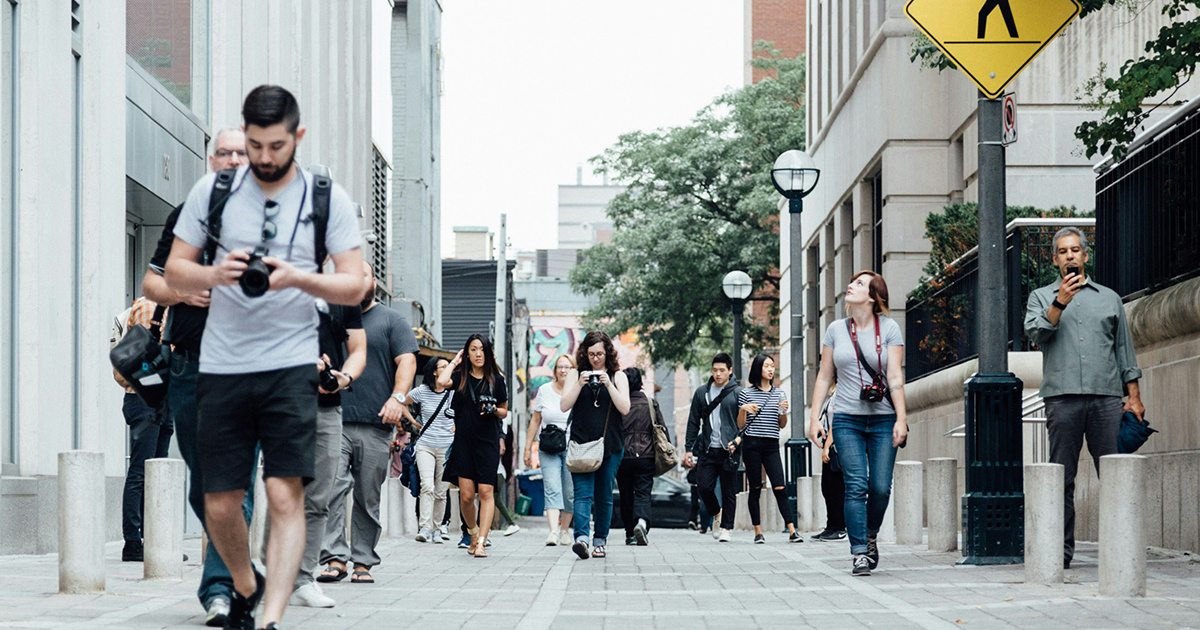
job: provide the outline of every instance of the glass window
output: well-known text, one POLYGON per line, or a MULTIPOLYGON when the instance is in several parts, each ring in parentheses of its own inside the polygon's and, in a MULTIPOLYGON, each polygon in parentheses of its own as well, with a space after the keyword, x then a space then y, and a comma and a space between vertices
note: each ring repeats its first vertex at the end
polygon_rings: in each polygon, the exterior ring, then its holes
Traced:
POLYGON ((126 50, 128 55, 136 61, 182 103, 203 121, 207 122, 208 104, 209 38, 209 0, 126 0, 126 50))

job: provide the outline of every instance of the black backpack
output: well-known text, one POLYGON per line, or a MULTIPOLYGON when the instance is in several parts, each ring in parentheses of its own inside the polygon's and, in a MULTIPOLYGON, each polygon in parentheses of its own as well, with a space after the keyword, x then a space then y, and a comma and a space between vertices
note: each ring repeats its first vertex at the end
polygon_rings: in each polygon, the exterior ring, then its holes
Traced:
MULTIPOLYGON (((222 214, 231 192, 237 169, 226 169, 218 172, 211 191, 207 224, 207 241, 201 262, 204 266, 214 264, 222 223, 222 214)), ((329 218, 332 180, 325 176, 313 174, 312 217, 314 226, 315 256, 318 274, 322 272, 327 252, 325 242, 326 230, 329 218)))

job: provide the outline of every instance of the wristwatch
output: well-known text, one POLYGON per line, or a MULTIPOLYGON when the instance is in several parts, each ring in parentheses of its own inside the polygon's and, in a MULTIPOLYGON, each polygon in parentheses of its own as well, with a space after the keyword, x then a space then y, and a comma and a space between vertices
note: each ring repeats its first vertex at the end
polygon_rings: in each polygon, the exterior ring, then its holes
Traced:
POLYGON ((390 397, 394 399, 401 404, 406 404, 407 399, 404 393, 399 393, 399 392, 391 395, 390 397))

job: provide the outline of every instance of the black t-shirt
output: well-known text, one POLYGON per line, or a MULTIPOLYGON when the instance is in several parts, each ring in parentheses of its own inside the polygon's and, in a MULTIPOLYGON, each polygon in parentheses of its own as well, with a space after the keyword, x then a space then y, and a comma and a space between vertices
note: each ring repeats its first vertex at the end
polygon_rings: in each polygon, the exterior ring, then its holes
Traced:
POLYGON ((494 397, 496 406, 508 402, 506 381, 501 374, 494 375, 492 384, 490 386, 486 379, 478 379, 468 374, 468 383, 460 391, 461 377, 457 369, 452 376, 451 388, 455 393, 452 399, 456 428, 456 433, 461 430, 468 436, 484 439, 494 439, 500 436, 501 421, 495 414, 481 415, 479 410, 480 398, 489 395, 494 397))
MULTIPOLYGON (((333 369, 341 371, 348 354, 346 342, 348 338, 348 331, 363 328, 361 310, 359 306, 328 305, 328 314, 319 310, 319 323, 318 327, 320 352, 329 357, 333 369)), ((341 392, 331 394, 319 394, 318 401, 320 407, 333 407, 341 404, 341 392)))
MULTIPOLYGON (((209 309, 181 303, 169 308, 167 328, 165 332, 164 339, 172 344, 176 349, 199 354, 202 338, 209 309)), ((181 204, 168 215, 163 231, 149 264, 151 270, 162 275, 175 238, 174 229, 182 208, 181 204)))

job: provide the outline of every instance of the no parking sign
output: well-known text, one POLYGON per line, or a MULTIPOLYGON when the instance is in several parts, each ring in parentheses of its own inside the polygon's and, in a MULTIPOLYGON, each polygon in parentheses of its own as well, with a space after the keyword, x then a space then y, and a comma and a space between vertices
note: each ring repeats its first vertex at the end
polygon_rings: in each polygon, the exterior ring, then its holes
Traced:
POLYGON ((1017 141, 1017 107, 1014 94, 1006 94, 1003 99, 1002 119, 1003 123, 1002 145, 1006 146, 1011 145, 1017 141))

